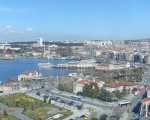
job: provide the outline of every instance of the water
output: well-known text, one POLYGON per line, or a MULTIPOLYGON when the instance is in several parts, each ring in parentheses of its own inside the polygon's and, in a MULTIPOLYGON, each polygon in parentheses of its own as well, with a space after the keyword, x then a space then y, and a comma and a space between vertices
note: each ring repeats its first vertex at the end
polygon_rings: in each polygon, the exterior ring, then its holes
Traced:
MULTIPOLYGON (((38 69, 37 64, 43 62, 47 62, 47 60, 41 59, 24 59, 22 60, 0 60, 0 81, 5 81, 11 78, 15 78, 20 74, 23 72, 27 71, 31 71, 35 70, 42 73, 44 76, 48 76, 50 75, 55 76, 66 75, 70 73, 80 73, 85 70, 81 69, 66 69, 50 68, 39 68, 38 69)), ((50 60, 49 63, 50 61, 53 65, 66 63, 70 61, 73 61, 71 60, 50 60)))

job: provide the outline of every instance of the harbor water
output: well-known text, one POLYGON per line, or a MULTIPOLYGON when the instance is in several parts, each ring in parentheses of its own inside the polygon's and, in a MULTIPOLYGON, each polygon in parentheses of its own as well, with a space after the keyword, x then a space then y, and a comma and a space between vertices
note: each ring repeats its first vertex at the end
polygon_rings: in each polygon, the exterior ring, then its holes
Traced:
MULTIPOLYGON (((0 60, 0 81, 2 81, 3 82, 8 80, 9 79, 13 78, 17 78, 18 75, 26 71, 31 71, 35 70, 42 73, 45 76, 57 76, 66 75, 70 73, 80 73, 85 70, 83 69, 66 69, 50 68, 38 68, 38 63, 48 62, 47 60, 43 59, 21 59, 17 60, 0 60)), ((53 64, 53 65, 62 64, 72 61, 73 60, 50 60, 49 62, 53 64)))

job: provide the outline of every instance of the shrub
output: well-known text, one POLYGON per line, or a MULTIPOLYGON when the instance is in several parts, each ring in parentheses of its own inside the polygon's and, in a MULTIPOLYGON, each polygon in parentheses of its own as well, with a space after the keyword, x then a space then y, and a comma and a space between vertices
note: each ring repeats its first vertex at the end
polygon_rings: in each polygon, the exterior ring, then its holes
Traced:
POLYGON ((8 116, 8 114, 6 110, 4 108, 4 114, 3 112, 4 116, 8 116))

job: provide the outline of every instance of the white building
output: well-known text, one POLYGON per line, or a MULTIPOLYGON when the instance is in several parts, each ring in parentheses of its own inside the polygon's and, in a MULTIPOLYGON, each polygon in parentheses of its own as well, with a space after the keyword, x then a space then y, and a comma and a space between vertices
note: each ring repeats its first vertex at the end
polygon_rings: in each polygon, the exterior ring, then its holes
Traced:
POLYGON ((83 88, 85 84, 96 83, 100 89, 101 88, 102 88, 104 84, 104 82, 99 80, 79 80, 73 84, 73 92, 75 93, 84 91, 83 90, 83 88))
POLYGON ((125 81, 115 81, 117 82, 113 82, 105 83, 104 85, 105 89, 110 92, 118 91, 123 92, 121 91, 125 88, 126 89, 130 89, 131 91, 134 87, 138 86, 136 84, 131 82, 125 81))
POLYGON ((0 50, 3 50, 6 49, 4 50, 11 49, 11 44, 0 44, 0 50))
POLYGON ((103 46, 112 45, 112 42, 109 40, 89 40, 88 42, 87 40, 87 45, 95 46, 99 46, 99 47, 103 46))
POLYGON ((43 38, 39 38, 37 41, 37 46, 42 47, 43 47, 43 38))
POLYGON ((31 80, 33 79, 42 77, 42 74, 36 71, 27 71, 25 72, 24 72, 19 75, 18 76, 18 81, 22 81, 31 80))
POLYGON ((101 63, 103 64, 97 64, 99 65, 95 66, 95 69, 102 70, 116 70, 123 69, 130 68, 131 65, 130 62, 124 62, 122 63, 117 63, 107 64, 101 63))

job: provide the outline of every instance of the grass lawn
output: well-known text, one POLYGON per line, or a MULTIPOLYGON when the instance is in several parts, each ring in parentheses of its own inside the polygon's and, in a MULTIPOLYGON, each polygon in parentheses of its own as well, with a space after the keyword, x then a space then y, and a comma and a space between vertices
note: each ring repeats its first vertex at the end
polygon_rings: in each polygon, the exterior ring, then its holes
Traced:
POLYGON ((11 115, 6 117, 5 117, 2 115, 0 115, 0 120, 18 120, 18 119, 11 115))
POLYGON ((39 117, 39 115, 42 120, 48 119, 47 118, 55 115, 59 113, 64 115, 63 116, 57 120, 61 120, 73 114, 72 113, 71 111, 57 106, 49 104, 46 104, 44 105, 33 108, 33 110, 31 109, 27 109, 25 113, 24 111, 24 114, 35 120, 38 120, 39 117))
POLYGON ((43 103, 43 101, 40 101, 34 98, 27 96, 23 94, 19 95, 13 95, 0 98, 0 101, 4 104, 10 107, 19 107, 23 108, 24 106, 29 107, 36 105, 39 105, 40 102, 43 103))

